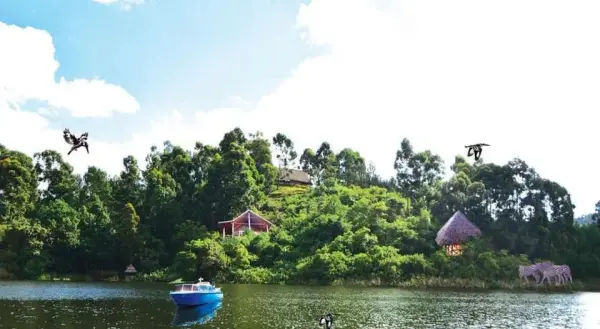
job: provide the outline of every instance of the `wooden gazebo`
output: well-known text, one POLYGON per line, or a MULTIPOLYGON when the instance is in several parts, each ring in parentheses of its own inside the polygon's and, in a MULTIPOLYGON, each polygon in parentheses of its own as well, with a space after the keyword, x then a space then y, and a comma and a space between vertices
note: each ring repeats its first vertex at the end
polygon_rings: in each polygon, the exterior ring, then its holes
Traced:
POLYGON ((218 222, 218 226, 222 233, 223 237, 230 236, 239 236, 243 234, 245 230, 250 230, 256 233, 269 232, 270 227, 274 225, 271 222, 250 210, 246 210, 246 211, 238 216, 231 220, 218 222))
POLYGON ((128 281, 132 279, 131 278, 137 274, 137 271, 133 265, 134 264, 130 264, 125 270, 124 272, 126 280, 128 281))
POLYGON ((444 225, 438 232, 435 240, 438 245, 443 247, 448 255, 454 256, 462 254, 462 243, 466 242, 469 237, 477 237, 481 235, 480 229, 468 220, 462 212, 457 211, 444 225))

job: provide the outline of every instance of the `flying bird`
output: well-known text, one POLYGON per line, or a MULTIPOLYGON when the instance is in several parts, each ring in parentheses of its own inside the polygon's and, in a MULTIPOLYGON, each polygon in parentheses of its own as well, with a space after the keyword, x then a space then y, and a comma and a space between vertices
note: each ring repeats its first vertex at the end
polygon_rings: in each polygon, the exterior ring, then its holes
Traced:
POLYGON ((85 147, 86 150, 89 155, 89 146, 87 141, 88 135, 87 131, 84 133, 78 138, 67 129, 66 128, 63 132, 63 137, 66 142, 70 145, 73 145, 68 153, 69 156, 73 151, 75 151, 81 147, 85 147))
POLYGON ((490 145, 483 143, 479 143, 477 144, 476 144, 465 146, 465 148, 468 148, 468 154, 467 154, 469 157, 473 155, 474 155, 474 159, 477 161, 480 157, 482 152, 482 147, 485 146, 490 146, 490 145))

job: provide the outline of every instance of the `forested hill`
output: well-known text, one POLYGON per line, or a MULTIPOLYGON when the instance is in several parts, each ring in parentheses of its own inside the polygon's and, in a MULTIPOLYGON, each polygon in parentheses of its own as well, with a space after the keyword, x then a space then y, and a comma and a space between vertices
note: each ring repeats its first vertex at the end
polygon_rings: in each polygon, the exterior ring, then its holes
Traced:
POLYGON ((330 283, 350 280, 391 284, 424 276, 474 278, 485 280, 515 280, 516 266, 537 259, 547 259, 572 266, 574 278, 600 277, 600 231, 598 225, 574 226, 573 206, 568 191, 559 184, 541 177, 523 161, 516 159, 504 165, 478 162, 471 165, 458 155, 451 167, 454 174, 448 181, 443 181, 443 164, 439 156, 430 151, 416 151, 406 139, 402 141, 394 166, 398 175, 392 179, 381 179, 356 150, 345 149, 335 154, 327 142, 297 155, 292 141, 281 133, 271 139, 259 133, 246 136, 241 130, 236 129, 226 134, 218 146, 198 144, 192 152, 166 142, 161 150, 154 146, 148 155, 146 168, 139 168, 137 160, 131 156, 124 159, 122 172, 116 178, 93 166, 81 177, 73 173, 73 169, 57 151, 49 150, 31 156, 0 146, 0 271, 0 277, 31 278, 112 270, 121 272, 132 262, 145 279, 169 280, 174 278, 195 279, 199 276, 231 282, 313 282, 330 283), (460 210, 483 231, 483 238, 468 246, 461 257, 447 257, 434 242, 435 233, 456 210, 460 210), (217 221, 230 219, 249 208, 266 217, 276 225, 269 233, 223 240, 215 230, 217 221), (278 170, 298 166, 312 175, 315 187, 278 187, 278 170), (272 164, 272 146, 279 162, 272 164), (40 183, 48 188, 38 190, 40 183))

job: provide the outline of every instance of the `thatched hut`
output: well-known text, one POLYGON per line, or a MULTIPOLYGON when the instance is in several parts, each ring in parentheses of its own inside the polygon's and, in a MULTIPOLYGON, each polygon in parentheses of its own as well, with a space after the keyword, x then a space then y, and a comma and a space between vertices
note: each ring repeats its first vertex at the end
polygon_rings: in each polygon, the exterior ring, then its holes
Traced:
POLYGON ((462 254, 462 249, 461 244, 467 241, 468 237, 477 237, 481 235, 480 229, 468 220, 462 212, 457 211, 445 224, 438 232, 435 240, 438 245, 444 247, 447 254, 453 256, 462 254))

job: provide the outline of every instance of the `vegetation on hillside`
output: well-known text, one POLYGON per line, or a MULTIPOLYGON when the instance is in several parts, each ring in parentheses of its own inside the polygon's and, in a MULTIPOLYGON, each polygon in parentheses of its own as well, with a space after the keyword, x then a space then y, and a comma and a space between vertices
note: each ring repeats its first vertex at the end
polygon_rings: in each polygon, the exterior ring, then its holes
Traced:
MULTIPOLYGON (((596 225, 574 226, 573 206, 568 191, 557 183, 539 176, 535 170, 519 159, 500 165, 478 161, 472 165, 458 155, 451 167, 454 175, 447 181, 442 180, 444 165, 440 157, 430 151, 416 152, 407 139, 402 141, 394 165, 397 176, 383 180, 356 150, 344 149, 336 154, 325 141, 317 150, 307 149, 298 157, 291 140, 281 133, 270 140, 258 133, 247 136, 238 128, 226 134, 218 146, 197 143, 192 152, 166 142, 161 150, 153 146, 148 156, 146 168, 139 168, 137 159, 130 156, 123 159, 123 170, 117 177, 111 177, 99 168, 90 167, 82 177, 58 153, 49 149, 32 157, 0 145, 0 154, 6 155, 0 162, 0 276, 33 280, 48 275, 84 274, 105 270, 122 271, 132 262, 145 280, 159 280, 207 278, 230 282, 259 283, 314 283, 359 282, 377 284, 397 284, 416 281, 431 286, 433 280, 464 279, 494 282, 517 279, 517 265, 541 259, 570 265, 575 278, 600 278, 600 227, 596 225), (463 256, 449 257, 434 243, 435 233, 456 210, 461 210, 483 233, 482 238, 468 244, 463 256), (230 219, 249 208, 264 216, 276 225, 268 234, 247 234, 239 238, 223 239, 216 230, 218 221, 230 219), (314 187, 277 187, 278 171, 297 166, 313 176, 314 187), (273 145, 278 163, 271 163, 273 145)), ((600 215, 600 204, 594 218, 600 215)))

